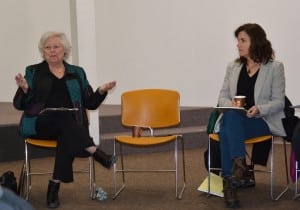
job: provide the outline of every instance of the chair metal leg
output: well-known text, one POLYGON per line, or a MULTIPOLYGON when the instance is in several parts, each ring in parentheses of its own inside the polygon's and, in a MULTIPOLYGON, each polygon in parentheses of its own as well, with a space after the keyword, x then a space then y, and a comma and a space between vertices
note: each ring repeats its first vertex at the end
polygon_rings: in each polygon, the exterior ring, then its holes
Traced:
MULTIPOLYGON (((118 170, 117 167, 117 161, 115 162, 113 166, 114 176, 114 194, 112 198, 113 200, 116 199, 119 194, 124 190, 125 186, 125 179, 124 168, 123 155, 122 146, 123 145, 119 144, 120 149, 121 165, 121 170, 118 170), (117 174, 118 172, 122 172, 122 184, 120 188, 117 188, 118 186, 117 182, 118 184, 117 174)), ((114 155, 116 158, 116 142, 114 139, 114 155)))
POLYGON ((176 191, 176 198, 180 200, 182 199, 183 193, 185 189, 186 185, 186 181, 185 166, 184 149, 184 144, 183 137, 182 135, 178 135, 174 143, 175 143, 175 153, 174 151, 175 159, 175 173, 176 191), (179 137, 181 141, 182 158, 182 162, 183 178, 183 185, 181 189, 180 193, 178 193, 178 141, 179 137))
POLYGON ((25 161, 24 162, 20 173, 18 188, 18 193, 20 196, 21 197, 25 199, 26 197, 27 192, 26 185, 26 176, 25 161))
POLYGON ((279 200, 282 196, 283 195, 288 191, 289 187, 289 177, 288 168, 287 157, 286 146, 286 142, 283 138, 284 152, 284 157, 285 167, 286 181, 286 185, 282 191, 279 194, 275 195, 274 192, 274 165, 273 167, 274 161, 274 136, 272 136, 271 156, 271 199, 274 200, 279 200))
POLYGON ((31 178, 30 165, 30 161, 28 147, 27 143, 25 141, 25 184, 24 182, 25 190, 25 195, 24 199, 27 200, 29 199, 29 195, 31 191, 31 178))
POLYGON ((88 159, 89 163, 89 181, 90 197, 91 199, 95 199, 96 182, 95 179, 95 166, 93 157, 90 156, 88 159))
POLYGON ((295 187, 295 191, 294 198, 295 199, 299 198, 300 194, 298 191, 298 174, 299 170, 298 165, 298 161, 296 161, 295 165, 296 163, 295 170, 295 180, 296 178, 295 182, 295 186, 293 187, 295 187))
POLYGON ((211 194, 211 172, 212 170, 216 170, 220 171, 223 169, 219 168, 215 168, 213 167, 212 169, 211 164, 211 141, 209 137, 208 138, 208 155, 207 159, 208 163, 207 162, 208 178, 207 176, 208 182, 207 196, 208 198, 211 194))
POLYGON ((208 136, 208 193, 207 191, 208 195, 207 193, 208 197, 210 194, 210 180, 211 176, 210 178, 211 170, 211 150, 210 139, 208 136))

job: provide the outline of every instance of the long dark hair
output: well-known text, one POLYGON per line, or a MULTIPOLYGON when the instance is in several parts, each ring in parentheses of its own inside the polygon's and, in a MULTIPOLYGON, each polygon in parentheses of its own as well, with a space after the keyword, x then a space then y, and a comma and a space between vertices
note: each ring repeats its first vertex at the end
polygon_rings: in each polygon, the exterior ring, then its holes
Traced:
MULTIPOLYGON (((272 48, 271 42, 267 39, 267 36, 263 28, 259 25, 255 23, 249 23, 242 25, 237 28, 234 33, 235 37, 237 38, 239 33, 243 31, 250 37, 251 43, 249 50, 250 57, 254 62, 267 64, 265 63, 267 63, 274 60, 275 56, 274 51, 272 48)), ((245 57, 240 57, 236 59, 238 60, 236 61, 243 63, 247 63, 247 61, 245 57)))

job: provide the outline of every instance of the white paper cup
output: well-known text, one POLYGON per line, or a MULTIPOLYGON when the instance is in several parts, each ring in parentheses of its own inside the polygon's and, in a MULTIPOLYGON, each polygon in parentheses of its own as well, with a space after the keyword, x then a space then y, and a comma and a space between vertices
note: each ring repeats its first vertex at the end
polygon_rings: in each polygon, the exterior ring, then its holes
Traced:
POLYGON ((238 107, 245 107, 246 103, 246 96, 240 95, 236 96, 235 95, 234 100, 235 102, 238 107))

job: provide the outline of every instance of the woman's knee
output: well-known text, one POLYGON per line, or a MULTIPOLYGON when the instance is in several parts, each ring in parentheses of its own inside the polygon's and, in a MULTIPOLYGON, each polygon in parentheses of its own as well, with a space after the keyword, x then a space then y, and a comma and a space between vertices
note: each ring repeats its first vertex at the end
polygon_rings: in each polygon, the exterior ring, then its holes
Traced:
POLYGON ((237 111, 233 110, 229 110, 225 112, 224 113, 223 117, 236 117, 240 116, 240 113, 237 111))
POLYGON ((241 113, 237 111, 233 110, 229 110, 227 111, 223 114, 223 115, 222 119, 223 123, 229 122, 231 123, 238 122, 236 123, 241 123, 243 119, 243 117, 241 113))

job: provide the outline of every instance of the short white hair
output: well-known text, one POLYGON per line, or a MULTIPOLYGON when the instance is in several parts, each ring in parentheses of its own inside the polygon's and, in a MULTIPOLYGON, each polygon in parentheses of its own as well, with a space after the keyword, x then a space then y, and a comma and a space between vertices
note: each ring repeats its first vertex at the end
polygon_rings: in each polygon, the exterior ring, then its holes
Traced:
POLYGON ((67 37, 64 33, 60 32, 48 31, 50 32, 46 32, 41 36, 38 47, 42 58, 44 58, 44 50, 43 50, 45 42, 50 38, 56 37, 60 38, 61 44, 63 45, 64 51, 64 60, 67 60, 69 58, 71 51, 71 47, 72 49, 70 42, 67 37))

